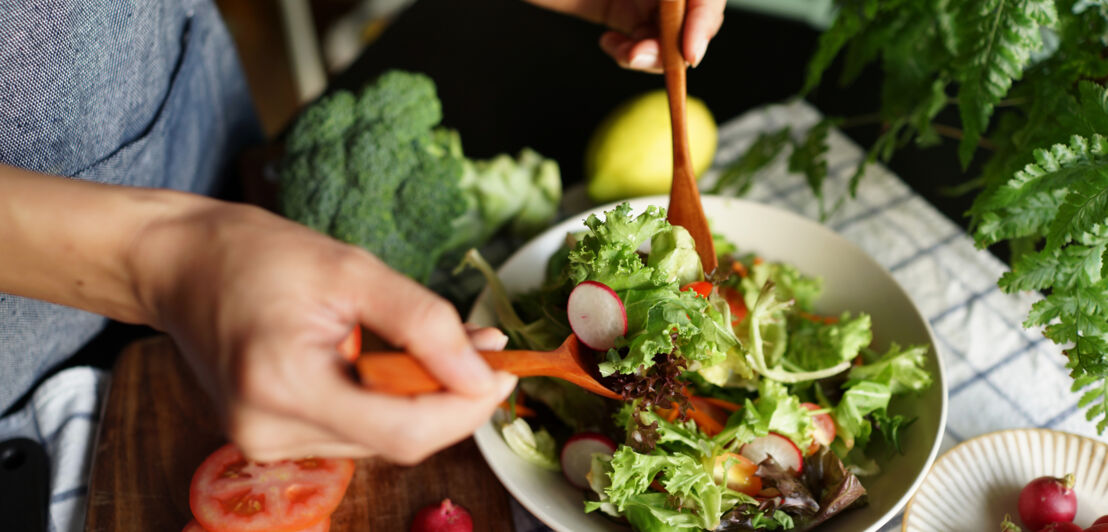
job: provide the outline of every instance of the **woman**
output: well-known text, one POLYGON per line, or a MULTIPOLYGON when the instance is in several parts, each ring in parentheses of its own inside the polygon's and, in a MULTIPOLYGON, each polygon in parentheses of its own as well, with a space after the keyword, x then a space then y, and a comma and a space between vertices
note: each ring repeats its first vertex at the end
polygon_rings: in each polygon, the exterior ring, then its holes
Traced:
MULTIPOLYGON (((513 388, 515 377, 489 370, 474 349, 502 349, 507 339, 495 329, 467 330, 449 304, 366 253, 256 208, 212 199, 229 164, 244 146, 260 139, 244 79, 216 8, 209 0, 41 2, 17 1, 0 14, 0 411, 6 410, 42 376, 98 333, 109 319, 149 325, 170 334, 213 399, 228 435, 251 458, 266 460, 307 454, 357 457, 374 455, 409 464, 469 435, 513 388), (416 356, 446 385, 446 392, 407 400, 370 393, 352 383, 336 360, 336 346, 357 323, 416 356)), ((608 26, 599 46, 623 67, 660 72, 658 43, 652 36, 658 0, 530 0, 535 4, 608 26)), ((682 47, 689 64, 697 65, 722 21, 724 0, 690 0, 682 47)))

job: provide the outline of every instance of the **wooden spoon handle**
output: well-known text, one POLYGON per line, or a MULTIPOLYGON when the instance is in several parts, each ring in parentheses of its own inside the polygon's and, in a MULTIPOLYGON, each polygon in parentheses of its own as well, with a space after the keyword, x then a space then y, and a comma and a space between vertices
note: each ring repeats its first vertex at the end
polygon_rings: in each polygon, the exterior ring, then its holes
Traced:
POLYGON ((691 159, 688 141, 686 114, 687 74, 687 63, 681 51, 680 43, 686 7, 686 0, 661 0, 659 6, 660 40, 663 65, 671 115, 673 139, 673 154, 675 168, 680 167, 691 168, 691 159))
POLYGON ((717 268, 718 262, 711 233, 702 207, 690 152, 687 125, 687 63, 681 51, 681 39, 686 7, 686 0, 661 0, 659 6, 660 38, 663 64, 670 110, 673 144, 673 177, 670 194, 668 218, 672 224, 681 226, 688 230, 694 241, 705 272, 711 273, 717 268))
MULTIPOLYGON (((393 395, 415 395, 440 391, 445 387, 413 356, 403 352, 365 352, 355 362, 356 369, 363 384, 377 392, 393 395)), ((505 371, 520 376, 550 375, 552 369, 548 361, 550 353, 532 351, 514 350, 512 351, 483 351, 479 352, 492 369, 505 371)))

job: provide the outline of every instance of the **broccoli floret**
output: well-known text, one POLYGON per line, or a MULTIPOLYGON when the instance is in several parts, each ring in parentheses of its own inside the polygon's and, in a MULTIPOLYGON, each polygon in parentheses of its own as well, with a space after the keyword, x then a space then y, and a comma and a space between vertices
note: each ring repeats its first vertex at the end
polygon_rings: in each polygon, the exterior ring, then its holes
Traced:
POLYGON ((340 90, 307 107, 289 133, 281 173, 280 207, 286 216, 343 241, 366 248, 395 269, 425 283, 444 255, 482 244, 501 227, 510 223, 514 234, 530 235, 550 222, 555 215, 561 192, 557 164, 525 149, 518 161, 504 155, 487 162, 465 160, 458 133, 438 126, 443 114, 433 81, 424 75, 390 70, 356 95, 340 90))

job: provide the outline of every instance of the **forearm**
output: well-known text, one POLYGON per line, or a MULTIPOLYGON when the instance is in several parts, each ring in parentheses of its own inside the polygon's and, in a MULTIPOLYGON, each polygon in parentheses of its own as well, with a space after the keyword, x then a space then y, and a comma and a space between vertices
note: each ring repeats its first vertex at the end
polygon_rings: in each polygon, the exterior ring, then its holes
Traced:
POLYGON ((0 292, 49 301, 133 323, 152 323, 152 310, 143 295, 133 258, 136 244, 150 227, 168 220, 182 218, 212 202, 204 197, 170 191, 106 185, 40 174, 0 164, 0 292))

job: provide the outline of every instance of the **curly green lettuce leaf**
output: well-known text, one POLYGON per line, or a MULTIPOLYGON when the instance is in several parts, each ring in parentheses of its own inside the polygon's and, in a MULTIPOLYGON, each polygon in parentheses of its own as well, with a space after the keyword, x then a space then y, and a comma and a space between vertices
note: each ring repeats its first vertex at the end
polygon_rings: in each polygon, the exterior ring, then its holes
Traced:
POLYGON ((847 451, 855 447, 864 448, 868 442, 873 429, 872 424, 866 416, 872 413, 886 410, 892 395, 889 385, 871 381, 861 381, 849 387, 838 404, 833 409, 832 414, 836 427, 836 439, 841 441, 847 451))
POLYGON ((851 361, 872 341, 871 320, 869 315, 863 313, 853 317, 848 313, 843 313, 837 321, 830 323, 818 322, 807 318, 795 317, 790 319, 788 342, 785 359, 791 366, 801 370, 813 370, 851 361))
POLYGON ((645 509, 655 519, 666 525, 679 529, 697 527, 710 530, 715 529, 723 512, 724 488, 716 484, 703 462, 684 454, 641 454, 626 446, 621 446, 614 454, 612 460, 611 486, 606 490, 609 499, 624 515, 645 509), (685 504, 680 508, 673 508, 669 503, 665 494, 648 493, 650 485, 656 478, 670 496, 679 497, 685 504))
POLYGON ((604 219, 592 214, 584 221, 588 229, 570 251, 566 268, 570 279, 575 285, 587 280, 599 282, 616 291, 655 285, 653 277, 655 273, 654 268, 648 268, 638 253, 639 248, 668 227, 664 209, 652 205, 637 216, 633 216, 629 204, 623 203, 605 214, 604 219))
POLYGON ((891 394, 896 395, 908 392, 920 392, 931 386, 933 380, 930 373, 924 368, 928 346, 924 345, 913 346, 902 350, 898 344, 893 343, 885 354, 880 355, 867 350, 863 364, 852 368, 848 374, 848 382, 844 385, 849 387, 862 381, 870 381, 888 386, 891 394))
POLYGON ((654 269, 656 275, 666 283, 676 282, 680 287, 703 279, 703 270, 696 249, 694 240, 685 228, 671 225, 668 229, 655 234, 651 240, 651 247, 648 257, 647 266, 654 269))

